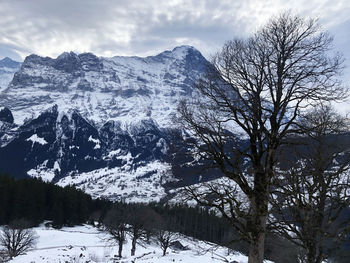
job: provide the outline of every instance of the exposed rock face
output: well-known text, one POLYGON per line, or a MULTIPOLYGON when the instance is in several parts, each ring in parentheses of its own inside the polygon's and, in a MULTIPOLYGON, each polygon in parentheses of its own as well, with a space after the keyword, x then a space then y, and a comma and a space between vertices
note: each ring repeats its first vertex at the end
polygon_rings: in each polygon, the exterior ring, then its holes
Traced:
MULTIPOLYGON (((174 185, 176 181, 184 179, 183 168, 174 171, 172 163, 180 159, 182 154, 168 151, 174 140, 171 119, 175 112, 178 102, 183 98, 190 98, 194 94, 193 85, 204 72, 209 64, 197 50, 188 46, 182 46, 155 56, 143 58, 127 57, 99 58, 89 52, 78 55, 72 52, 62 54, 55 59, 33 55, 27 57, 6 90, 0 93, 0 105, 10 107, 0 109, 0 120, 2 124, 0 131, 0 172, 7 172, 17 177, 33 176, 62 185, 73 184, 96 197, 107 197, 112 199, 140 201, 155 201, 166 196, 166 185, 174 185)), ((189 184, 198 181, 198 176, 186 179, 189 184)))
POLYGON ((107 197, 113 199, 123 199, 132 198, 137 201, 143 201, 158 200, 166 196, 165 184, 179 180, 182 177, 172 173, 172 168, 170 164, 174 159, 172 154, 168 152, 168 148, 173 138, 167 129, 162 129, 151 119, 141 120, 123 129, 120 123, 115 121, 109 121, 99 128, 90 123, 75 110, 61 113, 56 105, 41 113, 37 118, 30 120, 18 127, 9 124, 0 135, 8 134, 12 128, 12 137, 6 140, 2 137, 2 144, 0 148, 0 171, 8 173, 18 177, 32 176, 55 182, 61 185, 74 184, 88 192, 96 197, 107 197), (131 190, 117 194, 126 189, 131 190), (132 189, 139 186, 138 191, 132 189))
POLYGON ((198 50, 189 46, 181 46, 170 51, 166 51, 157 55, 144 58, 134 57, 115 57, 109 58, 97 57, 90 53, 76 54, 72 52, 62 54, 55 59, 33 55, 27 57, 6 90, 0 94, 0 105, 9 107, 13 112, 17 123, 22 123, 27 118, 31 118, 38 115, 42 110, 57 104, 60 110, 67 111, 72 108, 77 109, 82 116, 94 122, 100 127, 110 120, 119 121, 124 125, 139 121, 151 117, 155 122, 163 127, 172 125, 170 120, 176 109, 178 101, 183 98, 192 96, 194 82, 202 75, 209 64, 198 50))
POLYGON ((6 107, 0 107, 0 121, 5 122, 12 124, 14 121, 14 119, 11 111, 6 107))

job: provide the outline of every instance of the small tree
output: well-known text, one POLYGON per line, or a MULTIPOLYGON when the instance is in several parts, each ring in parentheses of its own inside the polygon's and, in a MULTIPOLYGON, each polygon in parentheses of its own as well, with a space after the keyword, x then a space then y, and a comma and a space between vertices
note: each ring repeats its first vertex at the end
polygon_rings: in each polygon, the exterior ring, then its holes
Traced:
POLYGON ((276 226, 275 230, 305 250, 305 257, 302 262, 313 263, 321 263, 328 257, 331 247, 344 239, 347 233, 349 217, 344 214, 345 210, 350 204, 350 155, 349 151, 350 145, 348 141, 349 133, 348 120, 336 113, 330 106, 321 105, 302 118, 298 125, 304 135, 291 139, 295 147, 289 145, 288 154, 288 159, 284 158, 284 169, 279 171, 274 183, 276 187, 272 194, 271 201, 274 206, 274 217, 271 217, 271 225, 276 226))
POLYGON ((145 219, 144 229, 145 231, 145 240, 149 245, 150 243, 150 239, 151 237, 154 233, 155 228, 157 225, 159 214, 154 211, 155 210, 149 207, 146 207, 145 211, 144 211, 143 215, 145 219))
POLYGON ((128 219, 129 227, 129 233, 131 237, 131 256, 134 256, 136 251, 136 244, 141 241, 148 241, 153 227, 155 222, 154 217, 157 214, 152 209, 143 205, 139 205, 135 204, 131 211, 129 213, 129 221, 128 219))
POLYGON ((270 193, 275 173, 278 149, 289 135, 296 132, 294 123, 305 111, 309 105, 326 101, 332 101, 344 98, 344 90, 340 86, 337 77, 342 68, 342 58, 337 55, 331 55, 332 39, 328 34, 323 32, 315 20, 303 18, 284 13, 272 19, 249 39, 235 39, 226 43, 213 59, 213 68, 208 69, 208 73, 196 86, 200 100, 185 101, 179 105, 180 122, 183 129, 190 133, 196 140, 191 142, 193 152, 204 159, 210 161, 211 166, 221 171, 226 179, 216 184, 208 184, 203 188, 189 188, 188 194, 202 205, 214 207, 222 213, 249 244, 249 263, 262 263, 264 258, 264 246, 269 208, 270 193), (239 143, 239 137, 243 137, 247 141, 239 143))
POLYGON ((168 248, 170 247, 170 245, 178 239, 178 234, 175 232, 170 231, 171 228, 174 228, 174 224, 173 220, 168 219, 170 218, 165 219, 158 215, 156 219, 156 224, 154 227, 155 236, 163 252, 163 256, 165 256, 168 248))
POLYGON ((104 222, 104 224, 109 235, 108 236, 104 238, 107 242, 116 243, 117 243, 118 247, 118 257, 122 258, 122 254, 123 246, 126 241, 126 236, 128 229, 127 219, 128 219, 126 211, 123 208, 119 207, 114 207, 109 211, 107 213, 104 222))
POLYGON ((136 213, 138 214, 132 213, 132 215, 129 222, 130 223, 128 231, 131 237, 131 256, 134 256, 136 251, 136 245, 139 240, 144 236, 145 236, 145 222, 142 214, 136 213))
POLYGON ((3 255, 12 258, 23 254, 29 250, 35 247, 38 238, 33 230, 28 228, 29 223, 24 220, 16 220, 9 224, 10 225, 3 226, 0 232, 0 245, 3 249, 3 255))

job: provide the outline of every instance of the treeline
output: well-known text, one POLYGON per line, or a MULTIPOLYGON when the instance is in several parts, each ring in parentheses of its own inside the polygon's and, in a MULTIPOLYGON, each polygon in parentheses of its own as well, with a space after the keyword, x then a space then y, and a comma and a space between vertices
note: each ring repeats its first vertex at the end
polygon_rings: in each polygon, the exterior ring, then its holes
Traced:
POLYGON ((94 200, 87 194, 72 187, 66 187, 62 188, 51 183, 46 183, 39 179, 21 179, 17 180, 9 176, 4 175, 0 175, 0 225, 7 224, 17 219, 25 219, 33 225, 37 225, 45 220, 51 220, 54 227, 61 227, 64 225, 71 226, 87 222, 92 214, 98 211, 102 214, 109 209, 111 202, 104 200, 94 200))
MULTIPOLYGON (((179 232, 192 237, 217 243, 224 243, 226 237, 230 231, 230 227, 224 219, 217 217, 214 213, 202 208, 177 205, 172 206, 156 204, 129 204, 98 199, 94 200, 87 194, 73 187, 68 186, 63 188, 51 183, 43 182, 42 180, 29 178, 16 180, 12 177, 4 175, 0 175, 0 225, 7 224, 17 219, 26 219, 34 225, 36 225, 46 220, 52 221, 54 227, 71 226, 88 222, 93 221, 102 223, 106 214, 110 209, 112 205, 116 209, 122 210, 126 214, 133 214, 141 209, 149 208, 168 220, 172 219, 175 222, 171 227, 173 231, 179 232)), ((142 217, 142 214, 136 214, 137 217, 142 217)))
POLYGON ((166 222, 166 229, 175 232, 179 233, 202 240, 209 241, 217 244, 230 245, 228 235, 231 235, 231 227, 226 220, 218 216, 213 212, 207 209, 199 207, 190 207, 186 205, 175 204, 173 205, 163 205, 158 203, 142 204, 132 204, 115 202, 111 209, 114 210, 123 211, 123 218, 126 218, 127 223, 131 224, 135 223, 135 218, 138 218, 137 223, 149 222, 153 225, 161 222, 166 222))
MULTIPOLYGON (((162 229, 183 234, 191 237, 225 246, 247 254, 248 244, 239 239, 239 235, 233 231, 232 226, 223 218, 219 217, 212 211, 202 207, 191 207, 184 205, 163 205, 158 203, 144 204, 130 204, 99 199, 93 200, 91 196, 73 187, 60 187, 51 183, 44 182, 39 179, 15 179, 9 176, 0 175, 0 225, 4 225, 19 219, 25 219, 33 226, 40 224, 45 220, 52 221, 52 226, 58 228, 65 226, 72 226, 85 223, 94 223, 105 224, 108 220, 114 222, 118 220, 115 215, 121 215, 129 225, 145 225, 149 223, 153 226, 162 224, 162 229), (113 210, 118 212, 113 215, 108 218, 113 210)), ((295 247, 281 238, 270 235, 267 240, 266 251, 267 258, 280 262, 293 262, 292 258, 296 255, 295 247), (284 249, 284 254, 279 253, 279 249, 282 245, 284 249)))
MULTIPOLYGON (((248 254, 248 243, 241 239, 239 234, 235 231, 226 219, 217 216, 217 215, 214 211, 207 208, 199 207, 191 207, 180 205, 171 205, 160 206, 157 204, 149 204, 153 209, 169 222, 173 222, 170 226, 170 230, 182 233, 187 236, 194 237, 200 240, 208 241, 217 244, 224 246, 235 251, 239 251, 245 254, 248 254)), ((265 249, 265 257, 275 262, 280 262, 289 263, 296 262, 297 253, 298 253, 296 246, 285 239, 268 232, 265 249), (285 252, 280 253, 281 249, 285 252)))

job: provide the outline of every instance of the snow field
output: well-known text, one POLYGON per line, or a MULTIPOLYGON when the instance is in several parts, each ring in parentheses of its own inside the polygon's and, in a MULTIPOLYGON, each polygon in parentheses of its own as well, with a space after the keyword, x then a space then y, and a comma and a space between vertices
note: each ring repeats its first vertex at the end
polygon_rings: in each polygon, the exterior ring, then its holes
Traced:
POLYGON ((117 247, 106 243, 103 240, 105 233, 94 227, 87 225, 72 227, 65 227, 59 230, 46 227, 42 225, 34 229, 39 237, 37 247, 26 254, 17 257, 9 262, 14 263, 34 262, 37 263, 64 263, 68 262, 79 263, 88 262, 92 263, 105 262, 119 262, 127 263, 135 262, 154 263, 177 262, 205 263, 214 262, 231 262, 244 263, 248 262, 247 257, 237 252, 230 252, 227 248, 219 247, 215 247, 211 244, 183 236, 179 237, 180 243, 189 249, 180 251, 181 250, 168 249, 167 255, 163 257, 161 247, 154 241, 149 244, 142 243, 137 245, 136 250, 136 256, 130 257, 131 242, 129 237, 123 248, 123 258, 117 261, 115 257, 117 253, 117 247))
POLYGON ((166 193, 163 184, 173 178, 169 176, 170 165, 156 161, 147 163, 147 164, 136 169, 131 169, 128 167, 104 168, 80 174, 76 176, 68 176, 61 179, 57 184, 58 185, 64 187, 68 185, 72 185, 79 189, 80 189, 89 194, 94 198, 103 197, 112 200, 131 202, 159 202, 161 198, 165 197, 166 193))

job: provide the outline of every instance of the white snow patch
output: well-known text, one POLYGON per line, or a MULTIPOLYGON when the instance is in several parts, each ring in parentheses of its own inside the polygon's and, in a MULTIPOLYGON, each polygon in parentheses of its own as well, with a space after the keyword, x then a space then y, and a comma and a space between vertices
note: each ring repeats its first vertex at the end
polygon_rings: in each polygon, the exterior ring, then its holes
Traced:
POLYGON ((164 138, 163 138, 159 139, 159 140, 156 145, 158 148, 161 148, 161 152, 164 154, 166 154, 168 149, 167 146, 167 144, 164 138))
POLYGON ((53 179, 55 175, 54 169, 47 168, 47 164, 48 160, 45 160, 44 162, 33 169, 27 171, 27 174, 31 177, 36 178, 40 178, 44 181, 47 182, 51 182, 53 179))
POLYGON ((108 157, 112 158, 112 157, 117 155, 120 154, 121 150, 122 149, 119 149, 111 151, 108 153, 108 157))
POLYGON ((54 166, 54 170, 58 170, 59 173, 61 170, 59 163, 56 161, 55 160, 54 166))
POLYGON ((90 141, 94 143, 95 143, 94 149, 100 149, 101 148, 100 143, 101 143, 99 139, 95 139, 90 135, 88 139, 88 141, 90 141))
POLYGON ((48 144, 47 143, 47 141, 43 138, 39 137, 37 134, 33 134, 32 136, 26 139, 26 141, 31 141, 34 143, 32 144, 37 143, 38 143, 42 145, 48 144))
MULTIPOLYGON (((155 161, 133 169, 131 164, 127 163, 122 167, 108 168, 104 168, 76 175, 67 176, 61 179, 57 184, 61 186, 73 185, 91 195, 95 198, 103 197, 112 200, 120 200, 128 202, 157 202, 167 195, 163 186, 166 182, 174 180, 171 173, 171 165, 159 161, 155 161)), ((121 157, 127 161, 131 154, 121 157)))
POLYGON ((71 150, 74 149, 78 149, 81 147, 74 145, 73 145, 69 146, 70 151, 71 150))

